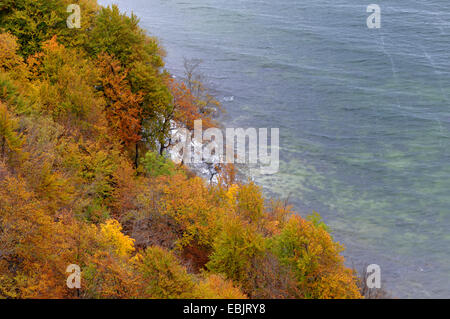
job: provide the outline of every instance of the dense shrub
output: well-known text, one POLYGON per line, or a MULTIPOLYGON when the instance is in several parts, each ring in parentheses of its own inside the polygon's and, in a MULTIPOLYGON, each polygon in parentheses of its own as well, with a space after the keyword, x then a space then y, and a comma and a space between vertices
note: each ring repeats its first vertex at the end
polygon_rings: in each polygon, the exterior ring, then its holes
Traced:
POLYGON ((344 258, 338 254, 344 249, 337 243, 333 242, 330 234, 321 227, 316 225, 297 216, 290 219, 283 229, 280 234, 271 239, 271 250, 279 259, 281 263, 289 267, 294 271, 298 284, 299 288, 307 298, 357 298, 361 297, 356 284, 356 279, 352 271, 344 266, 344 258))

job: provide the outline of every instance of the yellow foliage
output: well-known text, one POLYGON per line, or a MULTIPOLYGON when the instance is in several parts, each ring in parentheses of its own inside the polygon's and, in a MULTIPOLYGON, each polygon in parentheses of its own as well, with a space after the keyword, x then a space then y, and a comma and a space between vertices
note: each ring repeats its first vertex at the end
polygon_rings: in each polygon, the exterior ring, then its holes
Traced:
POLYGON ((0 101, 0 159, 4 160, 7 154, 7 153, 11 152, 16 154, 20 153, 21 148, 25 141, 22 135, 17 132, 19 127, 18 123, 18 119, 10 113, 6 105, 0 101))
POLYGON ((137 255, 133 260, 142 277, 142 286, 141 297, 150 298, 168 299, 185 298, 192 298, 195 285, 193 276, 187 273, 186 269, 181 265, 172 253, 158 246, 153 246, 146 249, 143 255, 137 255))
POLYGON ((134 240, 128 236, 124 235, 121 231, 122 231, 122 225, 116 220, 112 219, 107 221, 104 224, 100 225, 101 233, 106 244, 112 247, 118 256, 126 257, 130 255, 135 250, 134 245, 134 240))
POLYGON ((228 189, 225 195, 229 203, 232 207, 236 205, 237 195, 239 191, 239 186, 235 184, 232 184, 228 189))
POLYGON ((251 225, 235 216, 231 216, 223 221, 223 228, 214 241, 213 250, 210 260, 206 265, 209 270, 215 273, 225 274, 227 278, 232 280, 242 285, 245 292, 250 285, 248 282, 249 278, 249 274, 253 271, 253 261, 263 255, 265 250, 265 241, 262 235, 251 225))
POLYGON ((247 297, 239 288, 235 286, 233 282, 224 278, 220 275, 214 274, 209 274, 205 279, 199 282, 196 288, 194 293, 193 298, 200 299, 247 299, 247 297))
POLYGON ((176 174, 164 188, 161 203, 163 207, 163 214, 167 214, 177 222, 183 231, 183 236, 179 244, 182 247, 187 246, 194 241, 203 246, 210 247, 220 228, 220 221, 226 214, 225 210, 217 204, 214 193, 207 187, 205 182, 199 176, 188 180, 183 174, 176 174))
POLYGON ((24 67, 23 58, 17 54, 19 47, 17 43, 17 38, 9 33, 0 33, 0 71, 6 72, 11 71, 16 68, 20 68, 21 72, 25 70, 24 67))
POLYGON ((298 216, 293 216, 288 221, 280 234, 271 239, 272 250, 278 257, 282 264, 292 268, 297 278, 299 288, 303 291, 306 297, 311 298, 362 298, 356 285, 357 280, 352 271, 344 266, 344 259, 339 253, 344 249, 341 245, 333 241, 329 233, 321 227, 298 216))
POLYGON ((241 186, 237 195, 238 202, 237 213, 245 220, 247 220, 256 224, 259 223, 264 216, 264 198, 260 187, 251 182, 252 183, 246 184, 241 186))

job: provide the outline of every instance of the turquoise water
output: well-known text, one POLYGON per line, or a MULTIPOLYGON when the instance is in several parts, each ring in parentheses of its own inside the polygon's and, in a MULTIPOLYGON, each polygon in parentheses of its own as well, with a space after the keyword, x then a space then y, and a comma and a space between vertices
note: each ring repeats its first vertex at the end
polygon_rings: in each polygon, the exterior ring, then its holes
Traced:
POLYGON ((347 264, 360 269, 365 264, 375 263, 381 265, 383 285, 396 297, 450 298, 450 47, 450 1, 442 0, 419 1, 415 0, 377 1, 382 10, 382 29, 368 29, 366 25, 366 4, 353 0, 279 0, 275 1, 201 0, 102 0, 101 4, 117 3, 125 11, 134 11, 141 19, 141 25, 152 34, 158 36, 167 51, 166 65, 176 75, 182 75, 183 57, 203 59, 202 70, 212 81, 228 112, 224 122, 230 127, 280 127, 281 169, 277 175, 254 177, 271 195, 288 196, 302 214, 317 210, 332 228, 334 237, 346 245, 347 264))

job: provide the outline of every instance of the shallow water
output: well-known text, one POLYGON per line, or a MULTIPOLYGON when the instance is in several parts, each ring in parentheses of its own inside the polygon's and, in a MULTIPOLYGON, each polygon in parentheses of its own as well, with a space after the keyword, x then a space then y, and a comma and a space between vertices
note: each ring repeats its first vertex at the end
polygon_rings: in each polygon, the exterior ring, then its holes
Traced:
POLYGON ((226 0, 100 0, 101 4, 117 3, 125 11, 134 11, 141 19, 141 25, 152 34, 158 36, 167 51, 166 66, 176 75, 182 73, 183 57, 203 59, 202 71, 211 78, 228 112, 224 122, 231 127, 280 127, 281 169, 277 175, 254 177, 272 194, 285 197, 290 195, 291 200, 302 213, 318 211, 332 228, 334 237, 346 245, 347 264, 361 270, 363 264, 375 263, 381 265, 383 285, 396 297, 450 298, 450 74, 450 3, 446 0, 416 0, 378 1, 382 9, 382 29, 368 29, 366 25, 366 6, 355 0, 276 0, 226 0))

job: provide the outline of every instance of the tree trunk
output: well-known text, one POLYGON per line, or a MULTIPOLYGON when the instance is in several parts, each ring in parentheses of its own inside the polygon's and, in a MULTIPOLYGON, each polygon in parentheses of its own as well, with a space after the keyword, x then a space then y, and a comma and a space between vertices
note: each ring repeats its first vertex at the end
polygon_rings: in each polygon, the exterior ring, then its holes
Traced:
POLYGON ((138 148, 138 142, 136 142, 135 147, 135 166, 137 170, 138 167, 139 151, 138 148))
POLYGON ((2 160, 6 159, 5 158, 5 154, 6 150, 5 149, 6 139, 4 136, 2 139, 1 153, 2 155, 2 160))

